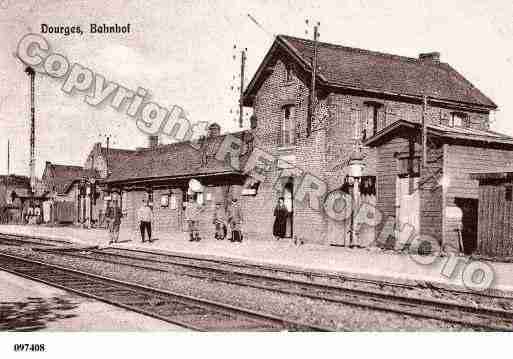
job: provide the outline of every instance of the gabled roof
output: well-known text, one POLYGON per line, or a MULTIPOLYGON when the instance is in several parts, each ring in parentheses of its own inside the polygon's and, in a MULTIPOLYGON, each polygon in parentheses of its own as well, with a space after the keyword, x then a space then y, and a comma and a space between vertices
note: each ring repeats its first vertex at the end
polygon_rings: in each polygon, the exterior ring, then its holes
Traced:
MULTIPOLYGON (((98 177, 96 171, 92 170, 87 170, 80 166, 55 164, 49 163, 46 165, 50 168, 45 169, 45 171, 50 170, 53 175, 52 178, 52 185, 54 186, 57 193, 62 194, 67 192, 74 181, 79 180, 83 177, 88 177, 86 178, 94 177, 94 178, 98 177)), ((49 188, 49 190, 53 190, 53 188, 49 188)))
MULTIPOLYGON (((327 43, 318 42, 318 69, 319 82, 324 85, 390 95, 420 98, 425 95, 435 100, 458 103, 476 105, 492 109, 497 108, 496 104, 448 64, 443 62, 435 63, 431 61, 388 54, 327 43)), ((266 67, 278 48, 284 50, 294 58, 306 72, 311 72, 311 66, 313 54, 313 41, 284 35, 278 35, 274 43, 245 91, 245 97, 249 98, 257 91, 266 67)))
MULTIPOLYGON (((149 180, 163 178, 181 178, 198 176, 203 175, 210 175, 234 173, 240 173, 240 171, 230 166, 230 164, 216 159, 215 156, 227 134, 218 136, 206 138, 202 148, 198 149, 192 146, 190 142, 182 142, 165 145, 161 145, 155 148, 148 148, 136 151, 123 157, 116 165, 117 168, 105 182, 128 182, 136 180, 149 180)), ((244 142, 253 136, 250 131, 243 131, 235 133, 228 134, 241 139, 244 142)), ((241 167, 242 169, 246 155, 240 157, 241 167)), ((243 152, 246 146, 243 146, 243 152)))
MULTIPOLYGON (((446 140, 459 140, 489 144, 513 145, 513 137, 493 131, 459 127, 454 127, 438 124, 429 124, 427 127, 427 134, 433 136, 446 140)), ((374 147, 384 142, 392 136, 396 135, 407 134, 413 130, 420 133, 421 129, 421 124, 403 120, 398 120, 385 128, 364 142, 364 145, 374 147)))

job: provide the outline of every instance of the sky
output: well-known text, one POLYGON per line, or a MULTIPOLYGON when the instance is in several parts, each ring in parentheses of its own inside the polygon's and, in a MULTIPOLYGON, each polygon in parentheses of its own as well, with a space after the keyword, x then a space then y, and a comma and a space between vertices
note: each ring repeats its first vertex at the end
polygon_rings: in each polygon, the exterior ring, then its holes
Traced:
MULTIPOLYGON (((307 1, 303 0, 190 1, 166 0, 123 1, 71 0, 0 0, 0 174, 7 173, 7 141, 11 141, 11 173, 29 175, 29 83, 23 67, 13 55, 21 38, 29 32, 40 33, 41 24, 56 25, 80 25, 85 35, 45 34, 52 51, 65 55, 72 63, 76 62, 130 89, 141 87, 149 90, 152 101, 170 109, 174 105, 182 106, 191 121, 218 122, 224 131, 237 130, 238 91, 240 66, 240 48, 247 48, 246 84, 250 80, 272 43, 274 33, 311 38, 313 29, 304 22, 320 22, 320 41, 413 57, 423 52, 441 51, 441 61, 449 63, 496 103, 500 108, 492 117, 492 128, 513 136, 513 103, 510 99, 513 89, 513 1, 439 1, 417 0, 402 1, 362 0, 307 1), (131 34, 88 34, 90 23, 101 24, 131 24, 131 34), (251 21, 249 13, 261 26, 251 21)), ((36 80, 36 175, 41 176, 46 161, 65 164, 82 165, 95 142, 104 142, 107 135, 111 135, 111 146, 121 148, 135 148, 147 145, 146 135, 140 132, 130 117, 109 107, 96 108, 84 103, 84 93, 68 95, 61 90, 62 81, 38 74, 36 80)))

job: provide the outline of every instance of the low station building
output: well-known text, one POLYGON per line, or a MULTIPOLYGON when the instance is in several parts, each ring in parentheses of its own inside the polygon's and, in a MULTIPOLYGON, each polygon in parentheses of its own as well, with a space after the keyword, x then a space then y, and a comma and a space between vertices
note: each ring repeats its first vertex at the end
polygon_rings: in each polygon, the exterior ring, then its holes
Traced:
POLYGON ((442 248, 446 251, 459 252, 471 254, 478 250, 478 228, 483 220, 478 214, 478 208, 483 205, 478 181, 473 173, 481 171, 486 172, 501 168, 513 168, 513 137, 482 129, 455 127, 444 124, 430 124, 427 128, 427 157, 425 169, 421 165, 422 152, 421 141, 422 130, 420 124, 401 120, 390 125, 365 142, 365 145, 376 149, 377 202, 376 207, 385 218, 393 218, 392 224, 398 222, 395 237, 401 242, 406 243, 412 234, 412 230, 421 234, 423 240, 431 241, 434 248, 442 248))
MULTIPOLYGON (((221 146, 226 141, 226 135, 220 135, 218 125, 213 125, 213 131, 196 147, 194 143, 186 142, 164 145, 155 145, 146 149, 141 149, 126 158, 104 183, 106 190, 113 199, 119 200, 125 216, 120 229, 138 234, 139 224, 136 217, 137 210, 142 206, 142 200, 150 201, 154 214, 154 221, 153 225, 155 236, 164 235, 178 235, 178 239, 188 229, 184 218, 185 212, 184 203, 188 201, 197 201, 203 208, 199 223, 202 235, 213 235, 213 226, 212 221, 215 204, 220 203, 227 208, 232 198, 240 198, 243 210, 246 215, 247 235, 258 234, 258 228, 252 220, 251 205, 252 195, 245 196, 244 186, 250 187, 254 183, 224 159, 215 158, 221 146), (193 178, 202 184, 200 191, 191 192, 188 185, 193 178)), ((241 141, 242 147, 236 156, 242 168, 252 151, 252 136, 250 130, 229 135, 241 141)))
POLYGON ((109 174, 118 172, 119 167, 125 157, 136 152, 135 150, 115 149, 102 147, 101 143, 96 143, 90 152, 83 166, 56 164, 47 161, 45 167, 42 178, 48 197, 47 203, 52 213, 49 217, 49 221, 53 223, 72 223, 78 225, 92 226, 99 227, 104 226, 104 214, 106 209, 105 196, 100 185, 100 181, 107 178, 109 174), (91 185, 94 181, 98 183, 98 190, 91 194, 91 185))
POLYGON ((47 197, 42 181, 36 177, 34 180, 34 188, 31 187, 30 177, 11 174, 11 175, 0 176, 0 222, 5 223, 12 223, 21 224, 26 221, 25 215, 29 207, 35 208, 36 207, 42 208, 42 204, 46 201, 47 197))
POLYGON ((30 192, 30 180, 27 176, 5 175, 0 177, 0 222, 5 223, 22 223, 22 214, 24 206, 25 198, 27 198, 30 192))
POLYGON ((79 184, 82 178, 97 178, 97 173, 93 170, 85 169, 81 166, 55 164, 47 161, 45 167, 42 178, 46 191, 48 194, 48 199, 45 204, 44 212, 50 211, 50 214, 46 215, 47 222, 56 223, 83 223, 83 212, 80 206, 80 197, 79 184))

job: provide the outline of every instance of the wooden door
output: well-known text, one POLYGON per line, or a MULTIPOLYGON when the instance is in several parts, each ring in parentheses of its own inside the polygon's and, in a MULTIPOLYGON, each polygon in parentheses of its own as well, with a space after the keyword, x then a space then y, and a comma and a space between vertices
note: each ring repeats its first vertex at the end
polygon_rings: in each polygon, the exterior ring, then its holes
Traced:
POLYGON ((350 237, 352 206, 352 200, 350 194, 342 190, 338 190, 329 193, 326 199, 325 206, 325 210, 327 211, 328 225, 328 229, 327 238, 330 245, 339 246, 345 246, 350 244, 350 237))
POLYGON ((463 248, 463 252, 468 255, 474 253, 477 248, 478 214, 478 200, 470 198, 455 198, 455 203, 462 211, 461 228, 461 232, 463 248))

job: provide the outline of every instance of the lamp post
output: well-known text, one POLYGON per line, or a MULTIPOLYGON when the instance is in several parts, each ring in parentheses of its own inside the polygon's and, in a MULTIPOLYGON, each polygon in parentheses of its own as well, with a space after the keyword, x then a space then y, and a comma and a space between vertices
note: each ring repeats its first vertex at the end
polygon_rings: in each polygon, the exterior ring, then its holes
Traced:
POLYGON ((95 205, 95 198, 96 192, 95 188, 96 180, 95 178, 90 178, 89 180, 89 184, 87 188, 87 192, 89 199, 89 228, 93 228, 93 205, 95 205))
POLYGON ((79 197, 78 195, 79 201, 79 221, 83 228, 85 227, 86 219, 86 186, 87 186, 86 182, 86 178, 82 178, 80 182, 79 191, 79 197))
POLYGON ((350 247, 356 246, 360 247, 358 235, 356 227, 357 215, 359 206, 360 196, 360 185, 361 179, 365 165, 364 158, 363 154, 359 151, 355 151, 351 153, 348 164, 349 172, 348 176, 353 185, 352 196, 352 209, 350 237, 350 247))
POLYGON ((91 228, 91 221, 92 209, 92 205, 91 196, 92 192, 90 183, 88 182, 86 185, 86 195, 84 199, 85 201, 85 211, 88 212, 87 217, 88 226, 86 227, 91 228))

